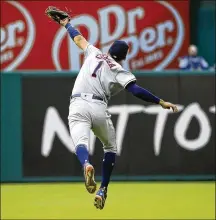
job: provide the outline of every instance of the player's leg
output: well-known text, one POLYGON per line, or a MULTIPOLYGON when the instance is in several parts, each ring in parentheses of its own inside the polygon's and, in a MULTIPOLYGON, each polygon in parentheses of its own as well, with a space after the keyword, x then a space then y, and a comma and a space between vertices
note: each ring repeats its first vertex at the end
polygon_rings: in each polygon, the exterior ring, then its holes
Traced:
POLYGON ((94 167, 90 164, 89 159, 89 154, 88 150, 90 133, 91 124, 91 120, 88 120, 88 116, 87 118, 85 114, 79 114, 81 113, 81 109, 76 109, 76 106, 73 106, 73 112, 72 109, 69 113, 69 117, 68 117, 70 132, 75 149, 74 148, 75 153, 83 168, 84 172, 85 184, 86 188, 89 193, 94 193, 96 189, 96 183, 94 179, 94 173, 95 175, 94 167))
POLYGON ((94 167, 90 164, 89 159, 89 154, 88 149, 89 143, 90 127, 88 123, 84 122, 76 122, 71 124, 73 124, 74 125, 70 125, 70 128, 71 136, 75 146, 75 153, 83 168, 84 173, 85 183, 86 188, 89 193, 94 193, 96 189, 96 183, 94 179, 94 173, 95 175, 94 167))
POLYGON ((102 179, 100 188, 108 188, 108 187, 110 180, 111 175, 115 164, 115 158, 117 149, 116 146, 116 141, 115 130, 112 122, 110 118, 107 118, 103 123, 102 121, 103 126, 100 126, 100 130, 96 131, 97 133, 97 137, 99 138, 103 145, 104 151, 104 156, 102 166, 102 179))
POLYGON ((116 141, 115 130, 112 122, 108 113, 106 113, 105 118, 101 118, 97 119, 95 123, 93 125, 93 131, 103 144, 104 150, 104 156, 102 166, 102 180, 100 188, 97 193, 95 197, 95 201, 94 206, 95 204, 96 208, 103 209, 107 197, 107 193, 108 187, 113 169, 114 168, 116 152, 117 150, 116 145, 116 141))

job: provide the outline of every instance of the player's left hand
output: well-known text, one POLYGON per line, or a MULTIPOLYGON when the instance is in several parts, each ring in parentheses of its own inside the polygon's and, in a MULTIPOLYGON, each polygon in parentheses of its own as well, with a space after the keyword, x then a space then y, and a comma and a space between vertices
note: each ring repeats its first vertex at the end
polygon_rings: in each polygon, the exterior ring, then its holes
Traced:
POLYGON ((56 22, 62 25, 63 26, 67 25, 65 24, 69 22, 71 18, 69 14, 65 11, 63 11, 55 7, 51 6, 50 6, 45 10, 45 14, 50 18, 56 22))
POLYGON ((65 26, 66 26, 66 24, 71 20, 68 18, 64 18, 66 19, 60 20, 60 25, 65 26))
POLYGON ((166 101, 161 100, 159 104, 163 107, 161 108, 168 109, 172 109, 174 113, 175 112, 178 112, 178 110, 177 106, 169 102, 164 102, 166 101))

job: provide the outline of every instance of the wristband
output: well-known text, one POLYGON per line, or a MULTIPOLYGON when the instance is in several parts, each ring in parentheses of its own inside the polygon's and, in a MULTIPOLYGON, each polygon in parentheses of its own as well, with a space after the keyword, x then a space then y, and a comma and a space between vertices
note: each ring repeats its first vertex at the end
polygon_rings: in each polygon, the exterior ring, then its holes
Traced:
POLYGON ((79 31, 73 27, 70 23, 67 23, 65 26, 65 27, 67 30, 71 38, 74 39, 74 37, 79 36, 77 35, 81 35, 79 31))

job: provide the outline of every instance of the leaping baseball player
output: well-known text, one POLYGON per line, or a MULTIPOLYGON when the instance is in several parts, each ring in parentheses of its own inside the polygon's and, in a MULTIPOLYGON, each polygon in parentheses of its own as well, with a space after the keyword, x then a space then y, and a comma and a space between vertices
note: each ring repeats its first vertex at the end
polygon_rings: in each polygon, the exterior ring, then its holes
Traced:
POLYGON ((111 46, 107 54, 103 54, 100 50, 89 43, 78 30, 73 27, 70 22, 70 17, 67 12, 58 9, 54 7, 48 7, 45 12, 48 16, 61 25, 64 26, 71 38, 78 47, 84 51, 85 59, 74 84, 70 101, 68 121, 71 136, 75 149, 74 151, 84 170, 85 186, 89 193, 94 193, 96 190, 96 183, 94 177, 95 171, 93 166, 89 160, 89 152, 88 152, 90 133, 91 129, 103 144, 104 156, 102 166, 102 182, 95 196, 94 205, 96 208, 103 209, 107 197, 108 187, 115 162, 116 150, 117 152, 115 131, 110 115, 107 109, 108 101, 111 97, 123 90, 125 90, 141 100, 161 105, 165 109, 172 109, 174 113, 178 111, 177 106, 169 102, 164 101, 147 90, 137 85, 135 76, 130 72, 124 69, 121 65, 121 61, 125 60, 129 47, 126 42, 117 39, 111 46))

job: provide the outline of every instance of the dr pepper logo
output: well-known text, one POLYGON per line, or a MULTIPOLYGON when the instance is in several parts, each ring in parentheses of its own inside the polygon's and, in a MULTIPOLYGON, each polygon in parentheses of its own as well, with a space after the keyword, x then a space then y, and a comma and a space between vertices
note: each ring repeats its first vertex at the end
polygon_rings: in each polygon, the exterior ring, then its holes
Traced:
POLYGON ((16 1, 1 1, 1 8, 4 8, 1 13, 2 13, 1 18, 0 41, 1 63, 1 69, 5 71, 10 71, 15 69, 23 62, 30 52, 34 42, 35 36, 35 26, 32 18, 30 14, 26 8, 22 5, 16 1))
MULTIPOLYGON (((124 68, 129 69, 151 69, 160 70, 166 68, 176 57, 180 50, 184 40, 184 24, 180 14, 174 6, 168 2, 162 1, 144 1, 142 2, 124 2, 124 4, 119 3, 107 4, 100 7, 100 5, 92 7, 97 8, 95 15, 86 12, 85 14, 79 14, 72 18, 71 23, 74 26, 80 29, 83 34, 90 43, 100 48, 103 52, 107 52, 109 47, 115 40, 120 39, 124 40, 129 44, 130 48, 127 58, 123 63, 124 68)), ((61 27, 55 36, 52 47, 52 54, 53 62, 57 70, 66 69, 79 70, 82 64, 83 53, 69 38, 65 29, 61 27), (63 66, 66 56, 68 56, 68 66, 63 66)))

